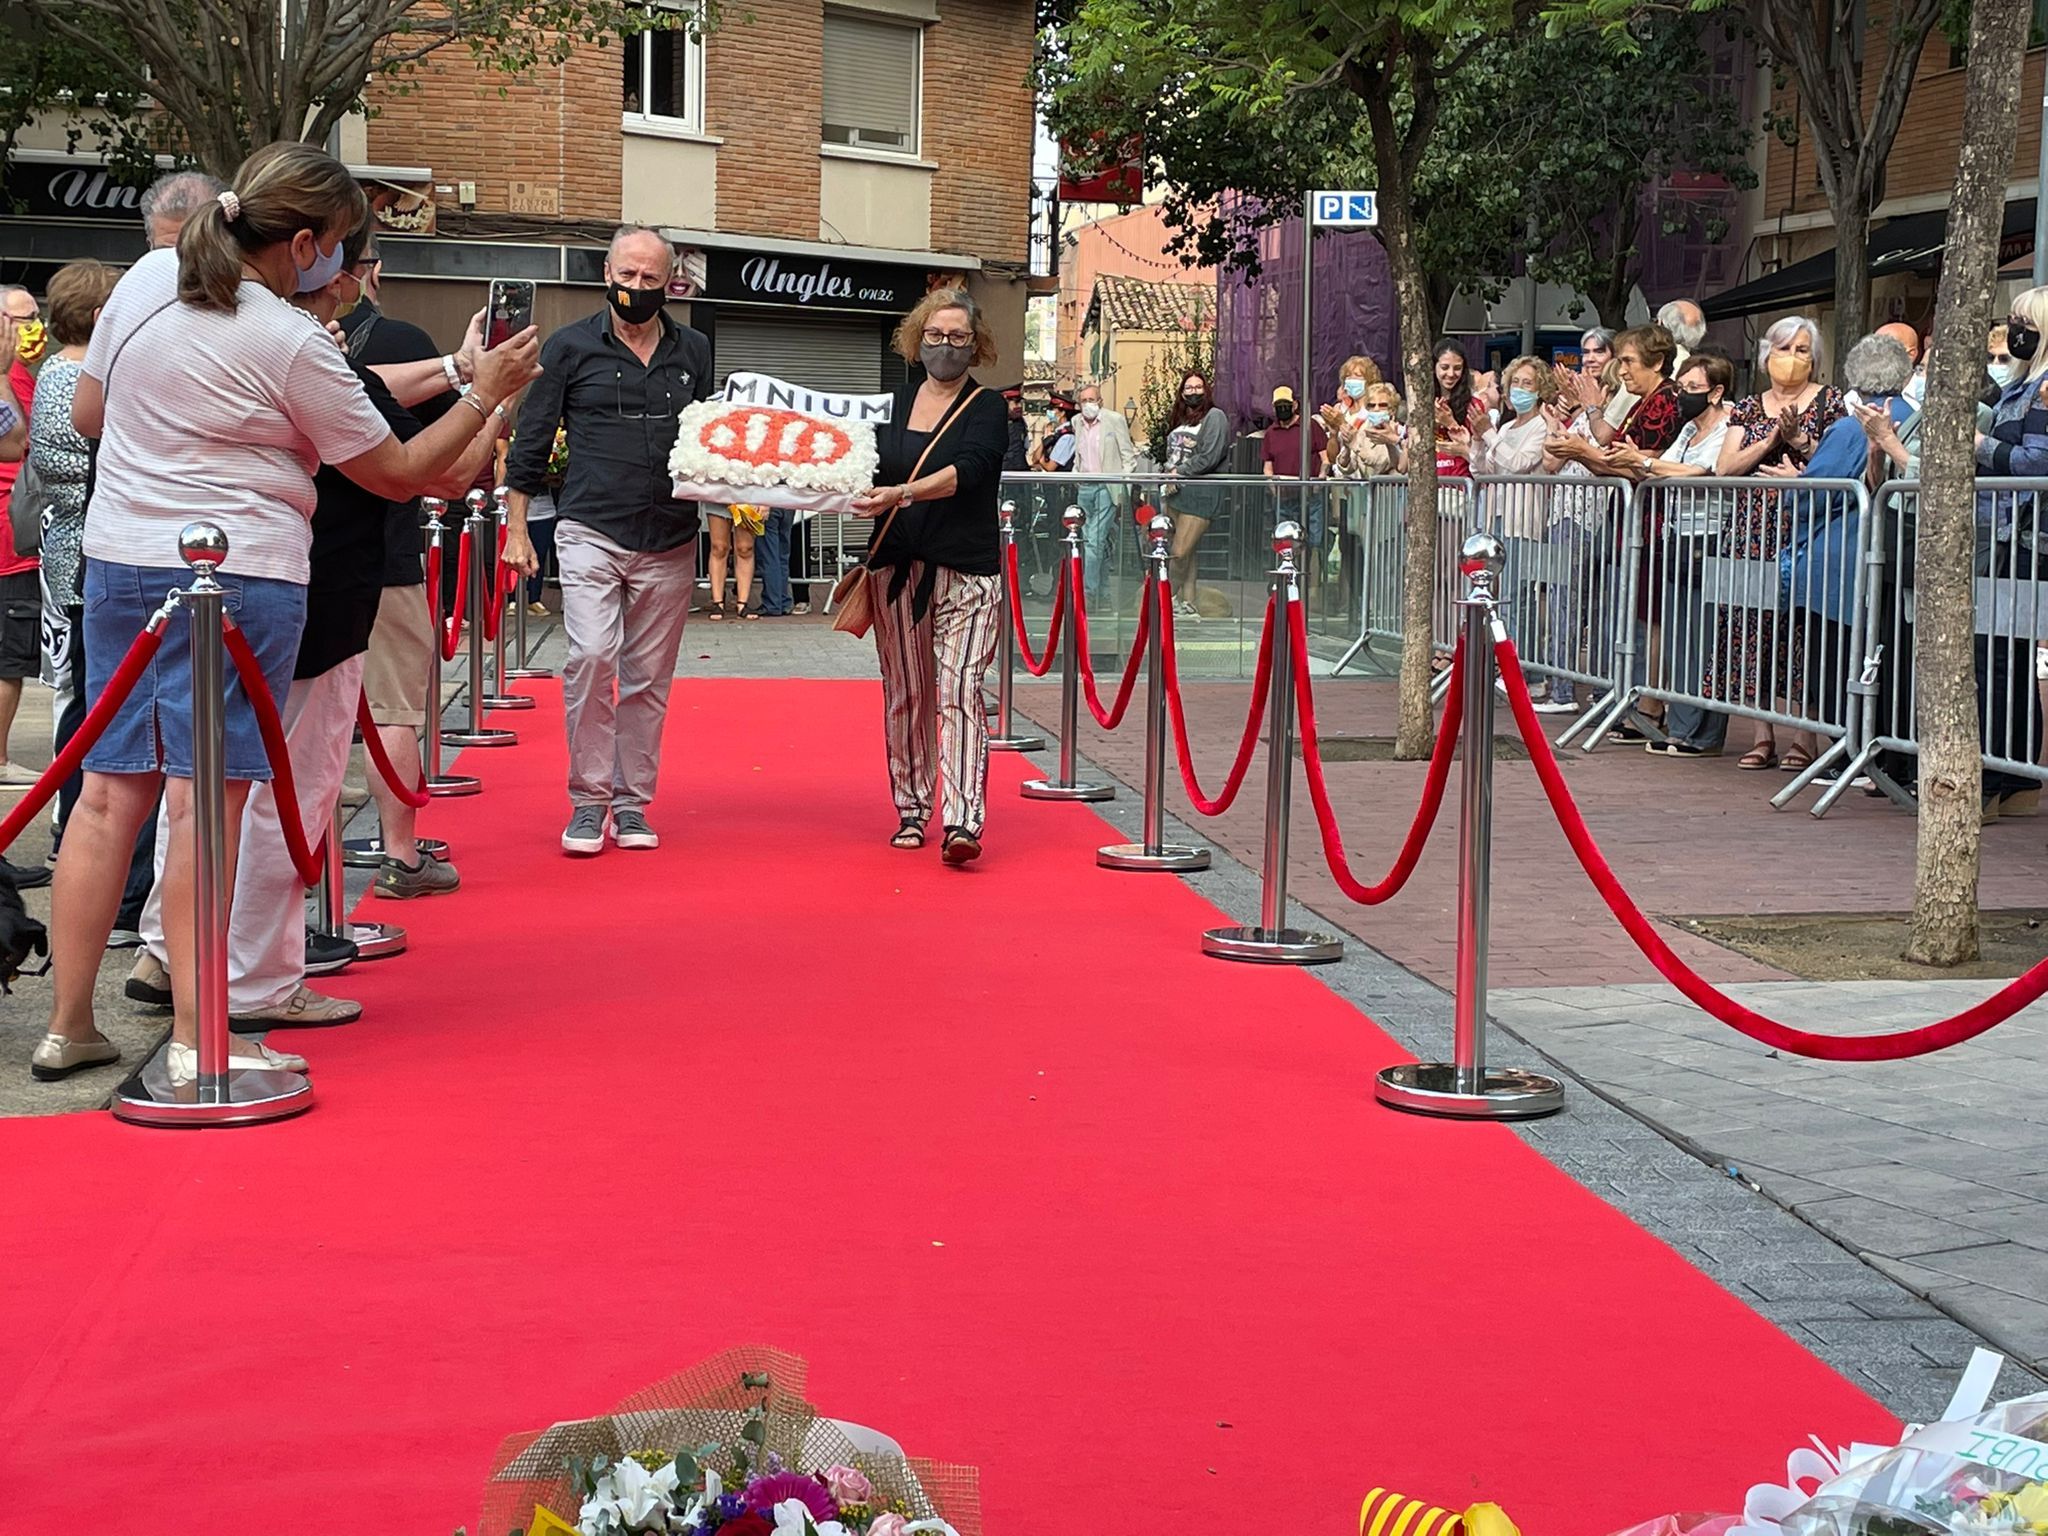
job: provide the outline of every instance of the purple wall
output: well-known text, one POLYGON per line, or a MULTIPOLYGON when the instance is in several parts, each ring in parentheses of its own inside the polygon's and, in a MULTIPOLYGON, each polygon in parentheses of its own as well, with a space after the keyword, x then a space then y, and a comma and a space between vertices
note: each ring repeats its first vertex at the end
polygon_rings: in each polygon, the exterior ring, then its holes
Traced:
MULTIPOLYGON (((1219 275, 1217 360, 1219 402, 1241 429, 1270 417, 1270 390, 1283 382, 1300 390, 1302 223, 1297 217, 1260 232, 1261 274, 1252 281, 1226 270, 1219 275)), ((1392 373, 1398 354, 1397 309, 1385 252, 1370 232, 1324 232, 1315 239, 1315 286, 1312 331, 1314 371, 1306 397, 1310 409, 1334 397, 1337 368, 1354 352, 1374 357, 1384 374, 1392 373)))

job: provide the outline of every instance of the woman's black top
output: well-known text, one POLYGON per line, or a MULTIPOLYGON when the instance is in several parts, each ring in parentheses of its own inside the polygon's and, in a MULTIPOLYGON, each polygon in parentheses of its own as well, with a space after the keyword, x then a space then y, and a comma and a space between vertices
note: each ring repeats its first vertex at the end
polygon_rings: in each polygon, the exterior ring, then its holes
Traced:
MULTIPOLYGON (((894 568, 888 597, 899 596, 913 561, 926 567, 913 602, 913 618, 924 616, 939 566, 970 575, 996 575, 1000 568, 998 508, 1002 467, 1009 433, 1006 407, 999 393, 986 389, 967 404, 976 387, 971 377, 941 423, 958 414, 925 458, 916 478, 925 478, 951 465, 957 470, 958 487, 950 497, 916 502, 901 508, 880 544, 871 544, 868 562, 873 568, 894 568)), ((896 392, 890 422, 877 427, 878 483, 891 486, 906 482, 937 431, 913 434, 907 427, 918 387, 908 384, 896 392)))

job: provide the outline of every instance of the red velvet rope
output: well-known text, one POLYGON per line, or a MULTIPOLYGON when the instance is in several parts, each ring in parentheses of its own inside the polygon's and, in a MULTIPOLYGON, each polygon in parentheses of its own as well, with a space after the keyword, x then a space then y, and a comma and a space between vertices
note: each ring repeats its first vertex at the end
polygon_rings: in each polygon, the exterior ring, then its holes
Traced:
POLYGON ((1222 790, 1213 799, 1204 794, 1196 777, 1189 746, 1178 677, 1172 610, 1172 590, 1169 583, 1156 583, 1154 593, 1161 627, 1165 690, 1173 728, 1179 772, 1193 807, 1202 815, 1216 817, 1228 809, 1240 791, 1258 741, 1260 723, 1270 691, 1275 603, 1269 595, 1258 648, 1258 658, 1246 728, 1222 790))
POLYGON ((1770 1047, 1817 1059, 1847 1061, 1896 1060, 1930 1053, 1973 1039, 2048 994, 2048 959, 2037 964, 1990 997, 1949 1018, 1892 1034, 1833 1036, 1797 1030, 1766 1017, 1718 991, 1680 958, 1630 897, 1599 850, 1567 786, 1533 706, 1513 643, 1504 637, 1494 645, 1516 723, 1531 753, 1535 769, 1568 841, 1602 899, 1643 955, 1686 997, 1721 1022, 1770 1047))
POLYGON ((446 617, 441 641, 443 662, 452 661, 459 648, 462 619, 468 600, 473 549, 473 538, 466 526, 461 533, 458 548, 458 567, 455 596, 451 611, 446 617))
POLYGON ((501 630, 507 603, 520 578, 520 573, 514 568, 501 562, 496 568, 497 577, 493 599, 488 605, 484 618, 484 631, 486 642, 495 644, 501 630))
POLYGON ((1018 559, 1015 544, 1010 544, 1006 551, 1006 578, 1009 609, 1018 647, 1026 670, 1031 676, 1042 677, 1050 670, 1056 654, 1064 617, 1067 585, 1063 577, 1056 586, 1048 634, 1042 659, 1034 655, 1023 621, 1018 559))
POLYGON ((1151 576, 1146 579, 1133 646, 1124 668, 1113 706, 1106 710, 1101 703, 1091 663, 1085 596, 1073 579, 1073 562, 1063 562, 1069 572, 1068 586, 1072 589, 1072 607, 1082 684, 1087 706, 1104 730, 1115 730, 1126 713, 1148 641, 1152 613, 1151 576))
POLYGON ((379 730, 372 717, 366 694, 361 694, 357 709, 357 722, 369 758, 396 798, 406 806, 416 809, 426 806, 431 798, 424 785, 414 788, 402 783, 382 743, 379 730))
POLYGON ((302 884, 310 887, 320 881, 325 871, 324 849, 318 854, 311 848, 301 818, 291 762, 283 724, 255 653, 241 629, 230 619, 223 619, 224 643, 256 715, 265 750, 273 771, 273 794, 288 854, 302 884))
POLYGON ((1296 698, 1306 780, 1320 829, 1327 866, 1345 896, 1363 905, 1378 905, 1398 894, 1412 875, 1440 813, 1455 747, 1461 731, 1463 646, 1462 637, 1453 653, 1445 714, 1439 726, 1418 811, 1388 874, 1375 885, 1362 884, 1350 869, 1324 775, 1310 679, 1305 612, 1299 603, 1290 606, 1290 623, 1296 698))
POLYGON ((150 665, 162 643, 163 628, 154 622, 139 634, 75 734, 0 825, 0 851, 5 851, 56 794, 64 782, 77 770, 129 696, 142 673, 150 665))

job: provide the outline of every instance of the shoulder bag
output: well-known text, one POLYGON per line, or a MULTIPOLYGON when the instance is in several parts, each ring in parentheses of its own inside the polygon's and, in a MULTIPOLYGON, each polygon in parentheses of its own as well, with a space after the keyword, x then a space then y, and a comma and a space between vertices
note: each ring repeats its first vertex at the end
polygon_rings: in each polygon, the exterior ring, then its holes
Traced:
MULTIPOLYGON (((899 502, 884 519, 871 547, 871 554, 842 575, 835 584, 831 598, 834 611, 833 628, 862 638, 871 629, 878 604, 868 560, 885 542, 888 532, 903 505, 899 502)), ((906 481, 915 482, 932 452, 951 427, 985 389, 978 386, 963 398, 938 426, 906 481)))

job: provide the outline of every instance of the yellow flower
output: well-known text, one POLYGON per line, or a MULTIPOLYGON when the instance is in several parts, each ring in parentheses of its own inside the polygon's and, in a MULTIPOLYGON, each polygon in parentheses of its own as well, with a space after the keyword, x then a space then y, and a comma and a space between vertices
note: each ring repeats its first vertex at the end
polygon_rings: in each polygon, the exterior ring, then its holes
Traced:
POLYGON ((2048 1483, 2034 1482, 2008 1496, 2009 1507, 2018 1515, 2038 1528, 2048 1527, 2048 1483))

